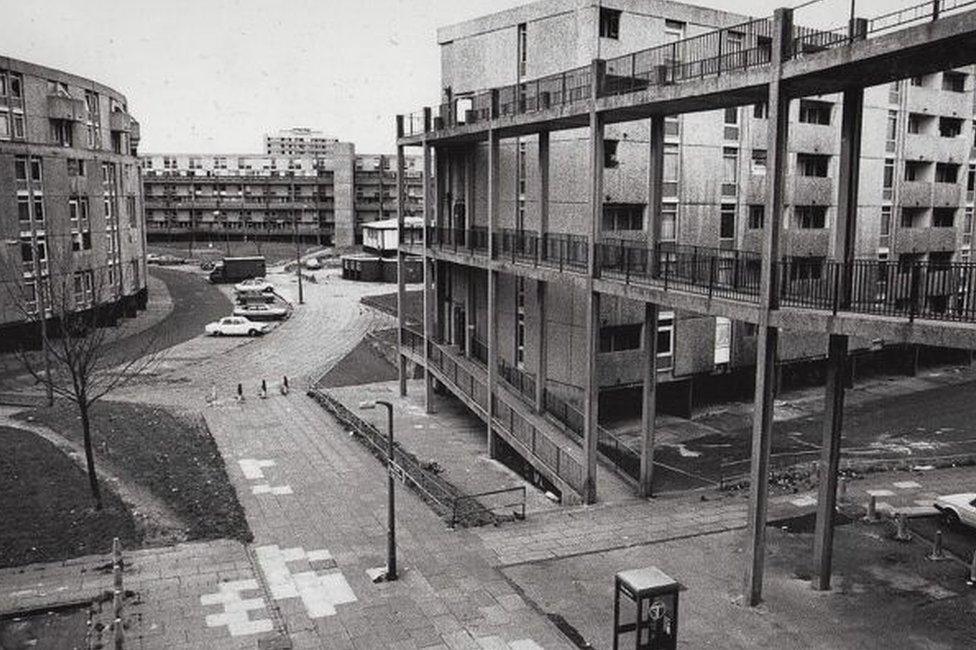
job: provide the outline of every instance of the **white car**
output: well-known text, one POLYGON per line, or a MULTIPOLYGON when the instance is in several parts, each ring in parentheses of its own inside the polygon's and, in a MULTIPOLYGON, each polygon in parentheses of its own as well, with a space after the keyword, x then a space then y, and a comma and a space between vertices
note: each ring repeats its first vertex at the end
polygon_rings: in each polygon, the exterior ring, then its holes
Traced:
POLYGON ((271 329, 272 324, 252 321, 244 317, 236 316, 222 318, 218 321, 210 323, 205 326, 205 331, 207 335, 216 336, 232 335, 243 336, 257 336, 262 335, 271 329))
POLYGON ((322 268, 322 264, 318 258, 315 257, 311 257, 305 260, 304 264, 307 269, 313 270, 322 268))
POLYGON ((278 305, 271 305, 259 303, 249 303, 240 305, 234 308, 233 315, 246 318, 255 321, 279 320, 285 318, 289 312, 285 307, 278 305))
POLYGON ((961 493, 949 495, 937 496, 934 505, 936 509, 940 511, 948 524, 962 523, 972 527, 976 527, 976 493, 961 493))
POLYGON ((242 281, 234 286, 235 291, 239 293, 252 292, 273 292, 274 288, 272 284, 263 278, 252 278, 242 281))

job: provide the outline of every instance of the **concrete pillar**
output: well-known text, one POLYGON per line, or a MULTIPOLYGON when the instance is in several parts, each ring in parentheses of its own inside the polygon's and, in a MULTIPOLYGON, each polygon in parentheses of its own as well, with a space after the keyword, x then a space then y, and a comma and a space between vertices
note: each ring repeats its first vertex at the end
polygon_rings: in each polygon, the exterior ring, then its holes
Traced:
MULTIPOLYGON (((406 281, 404 265, 403 238, 405 214, 404 206, 405 180, 404 147, 398 144, 396 152, 396 200, 398 243, 397 260, 397 292, 398 344, 398 368, 399 392, 401 397, 406 396, 407 392, 407 369, 406 358, 403 353, 403 338, 402 329, 405 325, 406 295, 406 281)), ((398 114, 396 119, 397 129, 397 138, 402 137, 403 129, 403 116, 398 114)))
MULTIPOLYGON (((815 527, 812 587, 819 590, 830 590, 832 567, 832 549, 837 482, 842 439, 844 392, 848 377, 848 336, 830 335, 826 370, 825 401, 821 457, 818 465, 819 477, 817 516, 815 527)), ((835 298, 839 309, 849 308, 851 301, 851 272, 855 249, 863 109, 863 88, 844 91, 841 131, 837 220, 834 232, 834 259, 844 264, 837 286, 838 294, 835 298)))
POLYGON ((848 336, 830 334, 826 374, 825 407, 823 419, 823 433, 821 455, 818 465, 819 479, 817 509, 814 542, 814 559, 812 585, 816 590, 830 590, 832 559, 832 545, 834 530, 834 516, 842 436, 844 392, 848 346, 848 336))
POLYGON ((597 499, 597 471, 599 396, 599 387, 597 379, 597 363, 599 346, 600 314, 600 293, 588 290, 585 356, 586 360, 583 402, 584 429, 583 433, 584 477, 583 502, 587 504, 595 503, 597 499))
POLYGON ((535 409, 540 414, 545 413, 545 395, 548 367, 548 343, 546 329, 547 310, 546 301, 546 294, 547 284, 540 280, 536 280, 537 326, 536 337, 537 345, 537 356, 535 372, 536 380, 535 409))
POLYGON ((540 240, 539 244, 541 247, 541 236, 548 232, 549 226, 550 184, 549 180, 550 170, 550 134, 546 131, 538 133, 538 158, 540 183, 539 200, 539 211, 540 217, 539 230, 540 240))
POLYGON ((757 351, 757 358, 750 472, 750 494, 747 524, 749 539, 746 549, 746 567, 744 583, 744 602, 751 607, 761 603, 765 552, 765 533, 768 503, 768 482, 775 390, 775 371, 779 331, 769 325, 769 312, 778 307, 778 284, 779 238, 784 202, 784 180, 787 158, 789 97, 781 93, 782 62, 788 57, 792 34, 792 10, 780 8, 774 14, 771 72, 768 97, 768 142, 766 214, 763 237, 757 351))
MULTIPOLYGON (((602 116, 594 110, 590 114, 590 127, 589 150, 591 181, 590 193, 591 203, 591 223, 587 288, 587 313, 585 325, 585 364, 584 369, 583 422, 584 483, 582 496, 584 503, 594 503, 597 499, 596 475, 597 471, 599 404, 599 384, 597 374, 600 326, 600 296, 593 288, 593 280, 598 274, 598 252, 602 224, 603 198, 604 124, 602 116)), ((594 69, 599 69, 599 61, 594 61, 594 69)))
POLYGON ((433 323, 432 316, 434 298, 431 291, 433 284, 432 259, 429 254, 429 244, 427 233, 432 224, 433 207, 432 202, 436 200, 432 195, 431 179, 432 159, 432 147, 425 142, 423 144, 423 211, 424 219, 423 294, 425 384, 425 409, 427 413, 433 413, 433 377, 429 370, 430 360, 430 348, 433 343, 433 323))
POLYGON ((488 332, 487 387, 488 441, 490 457, 495 458, 498 454, 498 446, 492 423, 494 416, 494 398, 497 370, 497 320, 494 316, 497 309, 497 273, 491 268, 493 264, 491 254, 494 249, 494 233, 497 223, 499 204, 499 168, 500 140, 496 130, 489 130, 487 193, 488 214, 487 219, 488 245, 488 272, 487 321, 488 332))
MULTIPOLYGON (((648 249, 653 252, 660 239, 660 219, 663 188, 664 144, 664 116, 655 116, 649 119, 649 152, 647 202, 645 221, 645 229, 648 249)), ((657 262, 656 255, 651 255, 650 262, 650 272, 655 273, 657 262)))
POLYGON ((642 433, 638 496, 647 497, 652 495, 653 473, 653 462, 655 446, 656 390, 657 377, 656 358, 657 354, 658 306, 652 303, 645 303, 643 333, 644 331, 644 371, 642 401, 642 433))
POLYGON ((476 297, 475 288, 475 267, 470 266, 466 268, 466 281, 467 289, 465 299, 465 335, 464 348, 465 356, 471 358, 473 351, 473 342, 476 321, 475 314, 476 297))

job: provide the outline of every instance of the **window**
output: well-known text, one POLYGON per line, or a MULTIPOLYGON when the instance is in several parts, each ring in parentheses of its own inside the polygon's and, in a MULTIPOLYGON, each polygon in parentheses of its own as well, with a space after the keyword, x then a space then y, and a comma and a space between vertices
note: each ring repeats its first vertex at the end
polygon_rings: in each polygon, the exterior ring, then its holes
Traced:
POLYGON ((900 225, 903 228, 919 228, 924 227, 927 209, 915 207, 902 207, 900 225))
POLYGON ((719 238, 722 240, 730 240, 734 238, 735 234, 735 209, 737 207, 733 204, 722 204, 720 211, 719 238))
POLYGON ((738 125, 738 107, 727 107, 724 112, 724 123, 727 125, 738 125))
POLYGON ((813 280, 818 280, 822 279, 824 261, 824 257, 797 257, 789 259, 790 278, 792 281, 813 280))
POLYGON ((645 205, 641 204, 605 204, 603 216, 603 229, 606 231, 640 231, 644 229, 644 221, 643 217, 645 205))
POLYGON ((883 199, 887 200, 891 200, 892 196, 894 180, 894 159, 885 159, 883 171, 883 199))
POLYGON ((677 144, 666 143, 664 149, 662 178, 663 182, 662 193, 664 197, 678 197, 679 168, 679 152, 677 144))
POLYGON ((963 123, 962 119, 946 117, 939 117, 939 133, 941 137, 948 138, 954 138, 960 136, 962 132, 962 127, 963 123))
POLYGON ((69 120, 52 119, 51 124, 52 141, 60 146, 69 147, 73 147, 73 125, 69 120))
POLYGON ((683 39, 686 25, 684 22, 666 19, 664 31, 665 37, 665 42, 673 42, 683 39))
POLYGON ((914 87, 924 87, 926 82, 926 75, 918 76, 911 77, 910 81, 910 85, 914 87))
POLYGON ((25 139, 25 125, 23 113, 15 109, 11 115, 12 133, 12 139, 17 139, 21 140, 25 139))
POLYGON ((942 88, 945 91, 960 93, 966 92, 966 74, 957 72, 948 71, 943 73, 942 88))
POLYGON ((667 137, 671 137, 676 138, 680 137, 680 120, 678 116, 665 116, 664 123, 664 135, 667 137))
POLYGON ((924 133, 927 120, 927 116, 915 113, 910 113, 908 118, 907 129, 909 134, 919 134, 924 133))
POLYGON ((882 206, 881 210, 880 235, 882 237, 890 236, 892 216, 892 206, 882 206))
POLYGON ((9 113, 5 111, 0 111, 0 139, 10 139, 11 132, 10 127, 10 122, 9 113))
POLYGON ((27 169, 28 169, 26 156, 16 156, 14 160, 15 178, 19 181, 26 181, 28 177, 27 169))
POLYGON ((36 183, 40 183, 42 180, 42 164, 41 159, 35 156, 31 156, 29 162, 31 180, 36 183))
POLYGON ((617 158, 618 140, 612 139, 606 139, 604 142, 604 168, 616 168, 619 163, 617 158))
POLYGON ((752 149, 751 166, 751 173, 754 175, 765 175, 767 166, 767 150, 763 149, 752 149))
POLYGON ((677 204, 673 203, 663 203, 661 208, 660 223, 660 237, 661 241, 675 241, 676 237, 677 204))
POLYGON ((936 163, 935 170, 935 182, 940 183, 948 183, 953 184, 957 182, 960 165, 951 163, 936 163))
POLYGON ((905 176, 904 180, 909 181, 920 181, 924 180, 924 176, 928 163, 916 161, 906 161, 905 166, 905 176))
POLYGON ((809 100, 801 100, 799 108, 799 122, 820 125, 829 125, 831 116, 832 104, 828 102, 815 101, 809 100))
POLYGON ((822 229, 826 227, 826 206, 810 205, 804 206, 794 206, 796 226, 801 229, 822 229))
POLYGON ((85 168, 85 159, 69 158, 66 160, 68 176, 73 177, 83 177, 86 175, 85 168))
POLYGON ((662 312, 659 317, 656 344, 657 370, 667 370, 673 367, 674 337, 674 312, 662 312))
POLYGON ((767 119, 768 115, 768 102, 761 102, 754 105, 753 110, 753 117, 756 119, 767 119))
POLYGON ((516 278, 516 344, 515 355, 516 367, 520 369, 524 369, 525 345, 525 322, 526 318, 525 301, 525 279, 523 275, 516 278))
POLYGON ((518 68, 518 76, 525 76, 527 72, 527 23, 520 23, 517 27, 518 68))
POLYGON ((7 79, 5 71, 0 70, 0 97, 7 96, 7 79))
POLYGON ((723 147, 723 181, 721 189, 722 196, 735 196, 737 191, 738 163, 738 149, 734 147, 723 147))
POLYGON ((893 152, 896 146, 898 117, 898 112, 889 109, 886 127, 886 151, 893 152))
POLYGON ((602 7, 600 9, 600 37, 615 39, 619 39, 619 32, 621 11, 613 9, 602 7))
POLYGON ((809 177, 828 177, 830 156, 825 155, 802 153, 797 153, 797 171, 799 175, 809 177))
POLYGON ((896 104, 900 103, 901 89, 901 80, 896 80, 889 85, 889 103, 896 104))
POLYGON ((17 199, 19 225, 21 230, 29 230, 31 221, 30 212, 30 200, 28 196, 24 195, 19 195, 17 199))
POLYGON ((642 324, 630 324, 626 325, 606 326, 600 328, 599 352, 604 353, 628 350, 636 350, 641 348, 641 336, 643 327, 642 324))
POLYGON ((944 207, 940 208, 934 208, 933 213, 932 226, 939 228, 952 228, 954 225, 954 220, 956 208, 949 208, 944 207))
POLYGON ((22 76, 18 73, 9 73, 9 88, 10 96, 14 98, 23 98, 23 85, 22 76))
POLYGON ((749 204, 749 218, 748 225, 749 229, 762 229, 764 224, 764 216, 765 206, 762 204, 749 204))

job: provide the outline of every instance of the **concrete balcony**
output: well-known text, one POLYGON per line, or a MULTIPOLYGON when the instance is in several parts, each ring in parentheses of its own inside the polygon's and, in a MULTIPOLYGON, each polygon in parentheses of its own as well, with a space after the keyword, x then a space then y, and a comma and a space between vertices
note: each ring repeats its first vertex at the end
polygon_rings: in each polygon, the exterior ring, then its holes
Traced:
POLYGON ((751 175, 746 178, 744 190, 745 203, 750 204, 765 204, 766 179, 765 175, 751 175))
POLYGON ((905 253, 954 250, 956 244, 956 232, 954 228, 937 228, 933 227, 917 228, 906 228, 902 227, 897 229, 894 248, 896 253, 905 253))
POLYGON ((112 111, 110 114, 110 130, 118 132, 130 132, 132 121, 131 117, 126 113, 122 111, 112 111))
POLYGON ((956 183, 933 183, 932 205, 935 207, 956 207, 962 204, 962 193, 961 186, 956 183))
POLYGON ((909 86, 906 102, 906 110, 910 112, 956 117, 971 119, 972 113, 972 98, 970 93, 956 93, 933 88, 917 87, 909 86))
POLYGON ((830 248, 831 232, 828 228, 816 229, 804 229, 792 228, 785 232, 785 251, 787 255, 798 257, 825 257, 829 254, 830 248))
POLYGON ((835 189, 833 179, 822 177, 816 177, 796 176, 793 184, 791 202, 795 205, 829 205, 835 202, 835 189))
POLYGON ((83 100, 61 95, 47 95, 48 111, 48 118, 73 121, 82 121, 86 118, 87 110, 83 100))
POLYGON ((820 125, 804 123, 792 123, 790 127, 789 140, 789 149, 796 152, 826 154, 838 154, 838 130, 832 125, 820 125))
POLYGON ((932 205, 933 183, 925 181, 903 181, 900 188, 899 201, 902 206, 928 207, 932 205))
POLYGON ((942 159, 946 141, 952 140, 941 138, 937 136, 918 134, 908 134, 905 139, 904 148, 904 155, 906 159, 911 160, 936 161, 942 159))

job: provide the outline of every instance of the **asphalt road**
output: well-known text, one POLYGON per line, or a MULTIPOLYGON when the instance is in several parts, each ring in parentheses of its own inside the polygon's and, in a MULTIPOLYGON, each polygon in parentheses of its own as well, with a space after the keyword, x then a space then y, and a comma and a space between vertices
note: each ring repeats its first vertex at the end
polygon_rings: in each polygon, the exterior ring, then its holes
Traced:
MULTIPOLYGON (((924 457, 976 451, 976 381, 958 384, 946 384, 912 394, 884 397, 844 409, 844 448, 878 448, 877 458, 901 457, 908 454, 924 463, 924 457)), ((656 460, 687 472, 716 481, 723 475, 722 463, 749 458, 751 442, 751 418, 726 414, 707 419, 707 424, 719 432, 685 442, 684 454, 672 447, 658 448, 656 460), (687 451, 702 454, 692 458, 687 451)), ((820 448, 822 419, 820 413, 796 419, 774 423, 772 454, 815 451, 820 448)), ((680 489, 688 486, 675 484, 662 475, 660 489, 680 489)), ((725 469, 726 474, 748 470, 748 464, 744 463, 733 470, 725 469)))
POLYGON ((202 275, 160 267, 149 266, 150 274, 165 282, 173 303, 173 310, 157 324, 138 334, 121 339, 112 345, 111 354, 119 360, 129 360, 147 353, 166 349, 202 334, 206 324, 231 313, 233 309, 232 302, 202 275))

